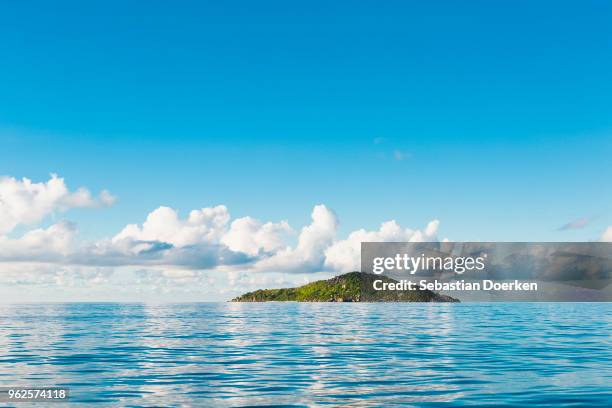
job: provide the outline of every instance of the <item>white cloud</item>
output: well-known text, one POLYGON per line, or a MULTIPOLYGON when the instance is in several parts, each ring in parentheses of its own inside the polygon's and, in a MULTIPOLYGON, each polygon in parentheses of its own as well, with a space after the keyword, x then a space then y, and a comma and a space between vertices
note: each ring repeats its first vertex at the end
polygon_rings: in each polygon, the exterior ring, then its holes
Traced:
POLYGON ((20 180, 10 177, 0 177, 0 234, 5 234, 10 232, 17 226, 22 224, 29 225, 39 222, 45 217, 57 211, 64 211, 70 208, 81 208, 105 206, 111 205, 115 199, 109 192, 104 191, 95 199, 87 189, 80 188, 73 192, 69 190, 63 179, 52 174, 50 179, 46 182, 35 183, 26 177, 20 180))
POLYGON ((105 190, 96 198, 84 187, 71 192, 62 178, 53 174, 47 182, 39 183, 7 177, 0 179, 0 263, 47 264, 59 267, 92 268, 139 267, 156 268, 163 278, 184 280, 195 279, 197 270, 214 270, 227 272, 251 270, 292 274, 358 269, 360 241, 417 241, 434 239, 438 225, 437 220, 431 222, 423 231, 404 229, 394 221, 383 223, 379 231, 354 231, 345 239, 337 240, 338 216, 322 203, 313 207, 310 223, 302 228, 297 235, 287 221, 264 222, 248 216, 232 220, 228 209, 223 205, 192 210, 183 219, 175 209, 163 205, 149 213, 142 224, 128 224, 114 236, 91 242, 80 241, 76 225, 67 221, 61 221, 44 228, 34 228, 17 237, 7 235, 17 226, 40 222, 48 215, 73 208, 110 205, 115 199, 105 190))
POLYGON ((138 241, 155 241, 168 243, 179 247, 189 245, 218 242, 227 230, 227 225, 230 219, 230 214, 224 205, 215 206, 191 211, 186 219, 180 219, 177 212, 172 208, 161 206, 148 215, 145 222, 140 226, 133 224, 128 225, 111 240, 116 243, 123 240, 138 241))
POLYGON ((258 220, 247 216, 233 221, 229 230, 220 241, 234 251, 241 252, 251 255, 257 255, 262 252, 269 253, 273 253, 286 246, 286 237, 294 232, 286 221, 282 221, 278 223, 267 222, 263 223, 258 220))
POLYGON ((111 239, 101 240, 81 250, 71 258, 76 262, 84 264, 157 266, 180 267, 187 269, 213 269, 225 267, 257 268, 262 265, 282 270, 304 267, 309 270, 316 265, 321 268, 324 248, 333 240, 337 223, 335 215, 324 206, 316 206, 313 211, 313 223, 302 230, 295 248, 288 246, 287 241, 294 232, 286 221, 264 223, 251 217, 239 218, 230 223, 230 214, 224 205, 192 211, 187 218, 181 219, 176 211, 167 207, 160 207, 150 213, 142 225, 129 224, 111 239))
POLYGON ((342 272, 360 270, 360 260, 361 242, 413 242, 432 241, 437 239, 436 236, 439 224, 439 220, 434 220, 428 223, 424 231, 407 229, 402 228, 395 220, 393 220, 382 223, 378 231, 368 231, 361 229, 350 233, 347 239, 338 241, 325 250, 325 266, 334 270, 342 272))
POLYGON ((319 271, 323 270, 325 257, 324 253, 326 249, 333 241, 335 237, 338 225, 338 219, 334 212, 329 209, 324 205, 321 204, 314 207, 311 216, 312 220, 310 224, 302 229, 298 238, 298 242, 295 248, 288 247, 277 252, 274 256, 263 259, 257 263, 256 268, 261 270, 282 271, 319 271))
POLYGON ((181 218, 175 209, 160 207, 150 213, 142 224, 129 224, 113 237, 88 243, 79 241, 76 226, 70 222, 62 221, 48 227, 30 230, 17 239, 0 236, 0 262, 46 262, 59 265, 74 265, 86 267, 119 267, 123 266, 162 267, 168 277, 192 278, 194 270, 253 270, 267 272, 284 272, 297 273, 333 271, 343 272, 358 269, 360 245, 361 241, 427 241, 436 239, 439 220, 431 221, 423 231, 402 228, 395 220, 383 223, 378 231, 367 231, 363 229, 352 232, 346 239, 337 240, 338 219, 335 213, 324 204, 314 206, 311 215, 311 223, 303 227, 298 235, 294 245, 288 244, 295 232, 287 222, 262 222, 251 217, 239 218, 230 223, 231 217, 226 207, 222 205, 194 210, 185 218, 181 218))
MULTIPOLYGON (((98 259, 105 259, 117 265, 125 262, 130 264, 179 266, 195 269, 212 269, 223 266, 239 266, 243 269, 251 268, 262 271, 289 272, 324 271, 325 251, 334 241, 338 224, 337 216, 324 205, 316 205, 311 213, 312 222, 301 230, 293 247, 287 244, 294 231, 286 221, 265 223, 251 217, 236 218, 230 225, 230 214, 224 205, 192 211, 186 219, 181 219, 176 211, 167 207, 160 207, 149 214, 142 225, 130 224, 110 240, 97 242, 91 252, 96 254, 98 259)), ((90 258, 92 254, 86 254, 83 258, 90 258)))
POLYGON ((612 242, 612 226, 609 226, 603 233, 600 239, 601 241, 608 242, 612 242))
POLYGON ((0 236, 0 260, 7 260, 46 261, 50 262, 54 261, 58 261, 74 252, 76 247, 76 226, 72 223, 65 221, 61 221, 45 229, 41 228, 34 229, 27 232, 19 238, 11 239, 5 236, 0 236))

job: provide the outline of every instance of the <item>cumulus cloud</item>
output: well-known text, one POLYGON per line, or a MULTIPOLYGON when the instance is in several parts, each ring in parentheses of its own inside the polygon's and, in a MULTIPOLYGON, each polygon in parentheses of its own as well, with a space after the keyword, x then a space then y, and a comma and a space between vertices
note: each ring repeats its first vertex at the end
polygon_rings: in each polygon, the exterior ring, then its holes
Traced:
POLYGON ((233 221, 229 230, 220 241, 233 251, 242 252, 251 255, 257 255, 262 253, 273 253, 284 247, 288 236, 294 233, 293 229, 289 225, 286 221, 275 223, 271 222, 263 223, 256 219, 247 216, 233 221))
POLYGON ((335 237, 338 225, 338 219, 335 213, 324 205, 320 204, 315 206, 311 214, 311 223, 303 228, 299 235, 296 247, 288 247, 281 250, 272 256, 261 260, 257 263, 256 268, 261 270, 284 271, 319 271, 323 269, 325 258, 325 251, 332 243, 335 237))
MULTIPOLYGON (((243 222, 239 222, 233 230, 229 225, 230 217, 228 209, 221 205, 191 211, 185 219, 181 218, 176 210, 165 206, 160 207, 149 213, 142 225, 129 224, 111 239, 97 242, 91 250, 83 255, 83 262, 87 263, 91 259, 112 263, 116 265, 155 265, 178 266, 188 269, 213 269, 220 266, 249 264, 253 258, 250 254, 257 254, 257 250, 253 251, 248 240, 257 239, 249 235, 253 230, 242 230, 243 236, 239 234, 243 222)), ((263 231, 259 231, 259 237, 264 238, 266 232, 275 232, 273 227, 261 225, 263 231)), ((251 226, 262 224, 256 220, 252 220, 251 226)), ((270 239, 267 243, 273 246, 274 239, 270 239)))
POLYGON ((42 264, 86 268, 102 268, 131 267, 160 268, 163 278, 187 280, 193 277, 196 270, 215 270, 230 273, 248 270, 281 273, 303 273, 352 270, 358 268, 360 241, 417 241, 435 239, 439 221, 434 220, 422 231, 402 228, 396 221, 384 222, 378 231, 359 230, 349 234, 348 238, 337 240, 339 219, 331 209, 322 204, 313 206, 310 223, 297 232, 285 221, 263 221, 247 216, 233 220, 226 206, 220 205, 193 210, 183 217, 173 208, 161 206, 149 213, 141 224, 131 223, 122 228, 113 236, 89 242, 80 240, 76 225, 67 221, 61 221, 44 228, 33 228, 16 238, 9 235, 18 225, 34 224, 57 211, 66 211, 71 208, 98 207, 112 204, 114 198, 106 190, 95 197, 86 189, 69 190, 63 178, 54 175, 46 182, 36 183, 26 178, 19 180, 9 177, 0 178, 0 263, 42 264))
POLYGON ((31 230, 27 232, 19 238, 11 239, 5 236, 0 236, 0 261, 34 261, 57 262, 68 256, 76 250, 76 234, 77 232, 75 224, 66 221, 62 221, 45 228, 39 228, 31 230))
MULTIPOLYGON (((395 221, 384 222, 378 231, 359 230, 351 233, 347 239, 337 240, 338 216, 322 203, 314 207, 311 214, 311 222, 300 230, 294 245, 289 243, 295 232, 288 222, 263 222, 251 217, 241 217, 230 222, 230 213, 224 205, 192 211, 187 218, 181 219, 176 211, 167 207, 161 207, 151 212, 142 225, 130 224, 110 240, 98 242, 84 258, 93 258, 92 254, 97 254, 97 259, 112 265, 162 265, 196 269, 214 269, 220 267, 237 267, 268 272, 290 272, 351 271, 359 268, 360 242, 365 241, 424 241, 435 240, 439 221, 434 219, 422 231, 403 228, 395 221)), ((91 260, 81 261, 88 264, 91 260)))
POLYGON ((213 269, 224 266, 248 265, 252 262, 253 258, 243 253, 232 251, 224 245, 211 243, 181 246, 176 246, 164 242, 156 241, 123 240, 116 242, 109 240, 101 240, 89 246, 81 247, 78 252, 74 253, 68 258, 63 260, 67 263, 85 265, 114 266, 153 266, 176 267, 187 269, 213 269))
POLYGON ((123 241, 152 241, 163 242, 177 246, 182 246, 218 242, 225 232, 230 218, 230 214, 225 206, 221 205, 214 207, 205 208, 191 211, 186 219, 180 219, 178 214, 174 209, 164 206, 158 208, 150 213, 142 225, 130 224, 112 239, 115 243, 123 241))
POLYGON ((184 278, 193 274, 192 270, 248 270, 298 273, 336 271, 348 271, 358 269, 360 245, 361 241, 422 241, 436 239, 439 220, 431 221, 422 231, 402 228, 395 220, 383 223, 378 231, 356 230, 345 239, 337 240, 338 218, 334 212, 322 203, 313 207, 310 223, 302 228, 297 236, 287 221, 273 222, 263 222, 251 217, 242 217, 232 221, 228 209, 222 205, 193 210, 183 219, 175 209, 162 206, 150 212, 142 224, 129 224, 113 237, 90 242, 79 242, 76 226, 64 220, 45 228, 37 228, 29 231, 18 238, 0 237, 0 262, 44 262, 61 265, 74 265, 96 267, 114 267, 131 266, 175 268, 167 277, 184 278))
POLYGON ((70 192, 63 178, 53 174, 47 182, 32 182, 29 178, 18 179, 11 177, 0 177, 0 234, 7 234, 20 224, 31 225, 40 221, 45 217, 57 211, 65 211, 71 208, 87 208, 112 205, 115 199, 108 191, 102 191, 98 197, 94 197, 87 189, 81 188, 70 192))
POLYGON ((361 229, 350 233, 347 239, 338 241, 325 250, 325 266, 337 271, 347 272, 348 271, 360 270, 360 260, 361 242, 413 242, 432 241, 437 240, 436 236, 439 224, 439 220, 433 220, 429 222, 424 231, 407 229, 403 228, 394 220, 382 223, 378 231, 368 231, 361 229))

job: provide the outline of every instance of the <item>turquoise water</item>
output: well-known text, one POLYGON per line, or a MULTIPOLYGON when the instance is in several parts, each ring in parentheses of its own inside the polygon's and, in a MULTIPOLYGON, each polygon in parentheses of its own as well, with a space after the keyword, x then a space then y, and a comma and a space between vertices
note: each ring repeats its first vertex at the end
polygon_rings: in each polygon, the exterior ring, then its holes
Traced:
POLYGON ((99 304, 0 305, 0 386, 35 385, 68 386, 71 390, 71 402, 85 406, 160 406, 324 405, 379 406, 424 405, 450 402, 454 405, 531 405, 612 406, 612 305, 568 303, 472 304, 312 304, 278 303, 257 304, 207 303, 167 305, 99 304))

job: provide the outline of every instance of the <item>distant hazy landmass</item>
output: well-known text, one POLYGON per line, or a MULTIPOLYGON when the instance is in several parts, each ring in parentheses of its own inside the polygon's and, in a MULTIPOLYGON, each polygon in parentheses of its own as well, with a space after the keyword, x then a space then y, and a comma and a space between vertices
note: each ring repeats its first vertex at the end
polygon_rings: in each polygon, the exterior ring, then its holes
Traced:
POLYGON ((391 278, 381 275, 359 272, 351 272, 326 280, 319 280, 296 288, 262 289, 246 293, 231 300, 233 302, 293 301, 302 302, 460 302, 456 299, 427 290, 397 291, 378 291, 373 289, 373 281, 378 280, 385 282, 398 282, 391 278))

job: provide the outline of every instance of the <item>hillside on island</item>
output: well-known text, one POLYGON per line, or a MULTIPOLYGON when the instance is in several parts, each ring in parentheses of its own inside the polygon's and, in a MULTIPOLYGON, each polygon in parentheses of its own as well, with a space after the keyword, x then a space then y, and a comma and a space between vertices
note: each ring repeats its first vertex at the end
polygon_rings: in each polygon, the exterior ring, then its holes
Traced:
POLYGON ((378 280, 385 282, 398 282, 393 279, 385 276, 359 272, 351 272, 326 280, 320 280, 301 286, 293 288, 269 289, 262 289, 246 293, 231 300, 233 302, 293 301, 302 302, 460 302, 456 299, 427 290, 401 291, 377 291, 373 289, 373 281, 378 280))

